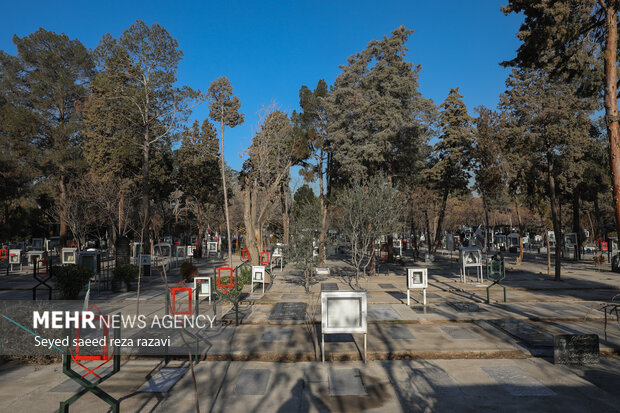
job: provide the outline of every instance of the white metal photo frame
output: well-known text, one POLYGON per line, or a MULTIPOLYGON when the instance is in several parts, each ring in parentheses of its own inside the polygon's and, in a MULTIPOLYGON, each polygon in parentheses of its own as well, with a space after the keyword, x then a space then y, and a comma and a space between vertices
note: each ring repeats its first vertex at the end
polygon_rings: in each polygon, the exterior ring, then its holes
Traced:
POLYGON ((253 291, 253 285, 256 281, 256 283, 261 283, 262 285, 263 295, 265 291, 265 273, 266 271, 265 266, 252 266, 252 276, 251 283, 252 281, 251 287, 251 291, 253 291))
POLYGON ((194 277, 194 291, 198 291, 198 298, 208 297, 210 304, 211 302, 211 277, 207 276, 200 277, 194 277))
POLYGON ((423 305, 426 305, 426 293, 428 286, 428 272, 427 268, 407 268, 407 305, 410 305, 410 289, 423 289, 423 305))
POLYGON ((327 291, 321 293, 322 325, 322 339, 321 344, 322 362, 325 362, 325 334, 334 334, 347 333, 351 334, 358 333, 364 334, 364 352, 363 356, 364 362, 366 362, 367 346, 367 293, 354 291, 327 291))

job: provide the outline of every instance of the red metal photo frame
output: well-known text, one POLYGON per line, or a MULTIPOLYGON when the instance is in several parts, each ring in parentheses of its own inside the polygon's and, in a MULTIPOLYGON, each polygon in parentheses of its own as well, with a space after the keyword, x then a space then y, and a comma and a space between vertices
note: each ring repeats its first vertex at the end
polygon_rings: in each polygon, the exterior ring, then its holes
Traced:
POLYGON ((4 261, 5 260, 8 258, 8 250, 6 249, 0 249, 0 260, 4 261))
POLYGON ((218 274, 217 281, 217 287, 222 290, 226 293, 232 288, 234 287, 233 273, 233 269, 229 267, 221 267, 217 269, 218 274), (229 284, 222 284, 222 273, 226 273, 227 271, 229 279, 229 284))
POLYGON ((386 260, 388 257, 388 251, 386 248, 382 248, 379 250, 378 259, 381 260, 386 260))
POLYGON ((241 257, 242 261, 249 261, 250 259, 250 253, 248 249, 242 249, 241 253, 241 257))
POLYGON ((177 288, 179 287, 171 289, 171 297, 172 302, 171 309, 171 313, 175 315, 192 315, 192 297, 193 289, 188 287, 184 288, 177 288), (189 302, 188 311, 176 311, 176 292, 187 292, 189 302))
POLYGON ((87 311, 95 310, 99 314, 95 314, 94 319, 98 323, 103 324, 103 336, 105 340, 101 355, 80 355, 80 346, 79 346, 81 327, 81 316, 78 317, 78 327, 76 330, 76 339, 75 354, 69 348, 71 357, 76 363, 87 371, 82 377, 83 378, 91 374, 98 378, 102 378, 94 372, 99 368, 104 365, 112 359, 109 353, 109 345, 110 341, 109 336, 109 327, 105 323, 101 323, 100 320, 105 317, 95 305, 92 305, 87 311), (102 361, 102 363, 92 368, 87 367, 79 361, 102 361))
POLYGON ((264 251, 260 253, 260 264, 263 265, 268 265, 270 262, 270 253, 266 251, 264 251), (266 260, 262 257, 266 256, 266 260))
POLYGON ((36 275, 49 275, 49 264, 48 260, 44 259, 39 259, 36 264, 37 266, 36 271, 36 275), (45 263, 45 272, 42 272, 41 269, 41 264, 44 263, 45 263))
POLYGON ((606 242, 601 242, 601 250, 603 251, 607 251, 608 249, 608 243, 606 242))

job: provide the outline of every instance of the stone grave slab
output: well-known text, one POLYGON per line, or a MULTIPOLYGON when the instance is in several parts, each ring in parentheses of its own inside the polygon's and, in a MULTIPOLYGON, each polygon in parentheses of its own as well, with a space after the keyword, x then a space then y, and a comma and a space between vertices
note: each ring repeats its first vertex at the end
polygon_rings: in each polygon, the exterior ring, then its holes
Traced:
POLYGON ((417 305, 409 307, 417 313, 424 314, 442 314, 442 311, 434 307, 430 306, 417 305))
MULTIPOLYGON (((164 292, 162 291, 148 291, 146 292, 141 292, 140 296, 140 300, 148 300, 161 295, 163 296, 164 292)), ((125 301, 137 301, 137 294, 136 296, 125 298, 125 301)))
POLYGON ((448 302, 447 304, 460 313, 482 312, 487 310, 482 309, 478 304, 470 302, 448 302))
POLYGON ((399 314, 393 309, 391 305, 369 305, 368 308, 368 319, 374 321, 387 321, 400 320, 401 318, 399 314))
POLYGON ((417 368, 410 371, 409 375, 412 385, 416 388, 419 393, 430 395, 436 394, 446 397, 462 397, 462 393, 459 387, 448 373, 439 367, 425 367, 423 368, 417 368))
POLYGON ((324 337, 324 341, 327 343, 334 343, 339 342, 337 343, 348 342, 354 342, 354 339, 352 334, 341 333, 337 333, 335 334, 326 334, 324 337))
POLYGON ((597 334, 568 334, 564 335, 554 335, 554 364, 562 364, 581 365, 598 364, 600 359, 599 338, 597 334))
POLYGON ((273 321, 284 321, 288 320, 301 321, 306 319, 306 313, 307 303, 301 302, 282 302, 275 305, 268 318, 268 320, 273 321))
POLYGON ((496 327, 504 331, 515 338, 522 341, 530 347, 541 348, 549 348, 553 347, 553 335, 548 331, 533 323, 520 320, 493 320, 489 322, 496 327))
POLYGON ((440 326, 440 329, 446 334, 452 338, 457 340, 472 339, 477 339, 481 338, 480 335, 474 332, 469 328, 461 326, 440 326))
POLYGON ((402 292, 388 291, 387 294, 388 294, 396 299, 402 300, 407 298, 407 296, 406 294, 402 292))
POLYGON ((380 287, 384 289, 397 289, 397 287, 392 284, 378 284, 379 286, 380 287))
POLYGON ((300 296, 297 294, 293 294, 287 293, 289 294, 282 294, 281 297, 283 299, 296 299, 300 296))
POLYGON ((267 327, 261 338, 261 341, 266 342, 288 342, 292 338, 293 330, 289 328, 273 327, 267 327))
POLYGON ((356 396, 364 396, 367 394, 362 382, 359 369, 354 368, 352 369, 330 369, 329 374, 329 385, 330 395, 335 396, 347 396, 351 395, 356 396))
POLYGON ((137 390, 139 392, 150 392, 159 393, 168 392, 183 376, 187 372, 188 368, 173 368, 165 367, 160 370, 137 390))
POLYGON ((538 397, 543 396, 554 396, 556 393, 551 390, 516 366, 482 366, 482 370, 492 378, 499 384, 509 393, 514 396, 534 396, 538 397))
POLYGON ((337 284, 335 283, 321 283, 321 291, 338 291, 339 289, 337 284))
POLYGON ((387 329, 388 334, 392 339, 399 340, 410 340, 415 339, 414 335, 412 334, 410 330, 404 327, 396 326, 392 326, 387 329))
POLYGON ((271 371, 267 369, 243 369, 240 373, 235 386, 235 393, 242 395, 265 395, 270 377, 271 371))

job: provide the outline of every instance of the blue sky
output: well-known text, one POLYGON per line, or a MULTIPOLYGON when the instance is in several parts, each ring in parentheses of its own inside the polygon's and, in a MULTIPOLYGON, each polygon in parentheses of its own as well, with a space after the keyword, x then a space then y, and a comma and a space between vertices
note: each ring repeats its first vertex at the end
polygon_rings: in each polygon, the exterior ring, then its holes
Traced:
MULTIPOLYGON (((12 35, 25 36, 41 27, 79 39, 89 48, 94 48, 105 32, 117 37, 138 18, 149 24, 156 22, 162 25, 177 39, 185 55, 179 69, 179 82, 205 92, 211 81, 220 76, 228 76, 236 94, 240 97, 246 120, 244 124, 226 132, 226 161, 237 170, 242 162, 240 156, 249 145, 257 124, 257 110, 275 101, 282 110, 289 112, 298 108, 298 90, 304 84, 313 88, 319 79, 325 78, 330 85, 341 70, 337 67, 345 63, 347 57, 365 48, 370 40, 382 38, 402 24, 416 32, 409 38, 407 61, 422 65, 419 90, 437 104, 441 103, 452 87, 459 87, 471 114, 477 105, 495 107, 509 71, 497 65, 500 61, 512 58, 519 43, 515 36, 521 21, 519 15, 504 16, 499 9, 507 0, 381 1, 204 1, 178 2, 153 0, 149 1, 22 1, 3 3, 0 31, 0 49, 15 54, 12 35)), ((193 118, 202 121, 209 113, 205 105, 194 110, 193 118)))

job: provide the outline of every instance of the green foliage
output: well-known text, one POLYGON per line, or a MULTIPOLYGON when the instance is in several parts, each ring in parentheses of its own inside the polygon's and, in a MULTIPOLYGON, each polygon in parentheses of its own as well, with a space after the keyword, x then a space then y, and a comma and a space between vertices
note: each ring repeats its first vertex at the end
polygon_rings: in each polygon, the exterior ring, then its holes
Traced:
POLYGON ((241 106, 239 98, 233 94, 232 85, 227 77, 220 77, 211 83, 208 92, 210 113, 209 117, 213 120, 229 127, 234 127, 244 123, 244 114, 238 112, 241 106))
POLYGON ((89 268, 77 265, 67 265, 65 266, 54 266, 52 269, 52 275, 55 289, 57 290, 59 299, 76 299, 81 291, 86 287, 93 274, 89 268))
POLYGON ((137 280, 139 275, 139 267, 135 265, 129 264, 124 264, 114 268, 113 273, 114 277, 123 280, 127 285, 133 281, 137 280))
POLYGON ((428 139, 429 126, 434 118, 434 105, 420 94, 418 82, 420 67, 405 61, 406 43, 411 31, 401 26, 392 32, 392 36, 370 42, 366 49, 348 58, 342 72, 336 79, 326 107, 329 121, 328 133, 334 160, 334 178, 349 180, 368 177, 383 171, 391 180, 398 164, 410 165, 419 155, 421 145, 428 139))
POLYGON ((306 184, 304 184, 295 192, 294 196, 294 200, 295 204, 303 204, 313 202, 317 199, 314 192, 310 186, 306 184))

